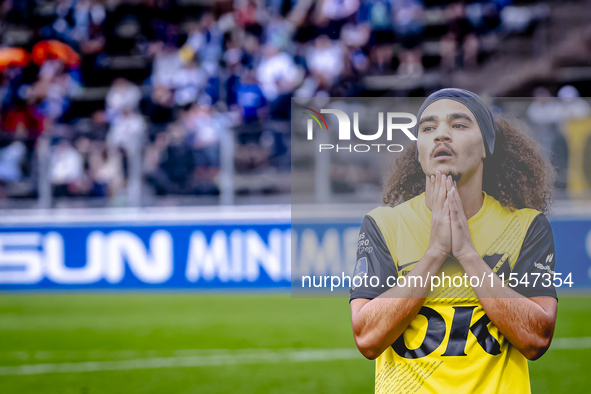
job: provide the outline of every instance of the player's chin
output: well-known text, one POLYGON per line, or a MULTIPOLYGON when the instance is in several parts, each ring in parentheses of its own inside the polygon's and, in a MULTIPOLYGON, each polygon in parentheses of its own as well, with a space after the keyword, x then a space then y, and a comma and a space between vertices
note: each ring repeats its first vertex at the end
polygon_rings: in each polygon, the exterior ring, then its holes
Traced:
POLYGON ((438 171, 443 174, 448 175, 452 175, 456 173, 457 173, 456 165, 455 167, 452 163, 440 162, 434 162, 432 168, 433 168, 433 172, 434 174, 437 170, 438 171))

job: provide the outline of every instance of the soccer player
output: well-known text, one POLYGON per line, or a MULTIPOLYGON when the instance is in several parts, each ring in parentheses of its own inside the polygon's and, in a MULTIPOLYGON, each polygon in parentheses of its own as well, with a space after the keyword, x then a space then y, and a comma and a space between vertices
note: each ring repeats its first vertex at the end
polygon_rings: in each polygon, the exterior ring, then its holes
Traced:
POLYGON ((355 277, 375 276, 381 280, 375 287, 367 280, 352 289, 350 305, 355 342, 361 353, 369 359, 376 359, 375 393, 531 393, 527 361, 540 358, 550 345, 556 321, 557 299, 554 284, 554 245, 551 227, 544 213, 549 207, 554 170, 543 158, 534 144, 510 121, 494 118, 488 107, 473 93, 458 89, 443 89, 429 96, 419 110, 415 132, 418 142, 397 159, 384 190, 384 202, 390 206, 376 208, 364 217, 359 237, 371 246, 358 249, 355 277))

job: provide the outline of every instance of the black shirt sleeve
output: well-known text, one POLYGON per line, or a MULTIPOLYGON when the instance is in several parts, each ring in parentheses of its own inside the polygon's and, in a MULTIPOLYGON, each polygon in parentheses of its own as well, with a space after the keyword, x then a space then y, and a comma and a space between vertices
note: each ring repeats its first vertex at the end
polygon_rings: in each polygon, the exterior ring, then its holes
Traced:
MULTIPOLYGON (((369 216, 365 216, 359 234, 357 246, 357 260, 352 279, 352 287, 350 291, 351 296, 350 301, 357 298, 374 299, 390 288, 387 283, 389 277, 393 277, 389 282, 394 285, 397 275, 394 261, 381 232, 374 219, 369 216), (370 278, 374 276, 380 279, 376 286, 370 285, 370 278), (355 276, 363 279, 355 279, 355 276)), ((377 284, 375 278, 372 283, 377 284)))
POLYGON ((517 274, 517 278, 519 282, 518 286, 512 288, 523 296, 527 297, 548 296, 558 298, 554 284, 555 260, 555 254, 554 241, 551 227, 549 222, 544 214, 539 214, 532 222, 528 229, 517 260, 513 268, 512 272, 517 274), (525 275, 525 280, 521 280, 525 275))

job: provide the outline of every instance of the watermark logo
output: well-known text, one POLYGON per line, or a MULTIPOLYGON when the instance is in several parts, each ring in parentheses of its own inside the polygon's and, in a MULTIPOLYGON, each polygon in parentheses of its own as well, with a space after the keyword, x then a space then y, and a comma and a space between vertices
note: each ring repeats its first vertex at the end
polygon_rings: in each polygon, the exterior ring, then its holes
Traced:
MULTIPOLYGON (((364 134, 359 129, 359 112, 353 112, 353 132, 356 138, 363 141, 375 141, 382 138, 385 128, 387 141, 391 141, 395 130, 400 130, 412 141, 418 140, 410 130, 417 124, 417 119, 413 114, 400 112, 378 112, 378 131, 372 134, 364 134), (402 119, 411 120, 409 122, 398 123, 402 119)), ((338 141, 347 141, 351 140, 351 122, 349 117, 345 112, 335 109, 320 109, 319 112, 310 108, 304 108, 311 112, 303 112, 312 118, 307 120, 307 140, 314 140, 314 120, 322 132, 325 128, 328 132, 328 126, 326 121, 322 114, 332 114, 336 116, 338 123, 338 141)), ((322 143, 319 146, 319 152, 334 150, 337 152, 342 151, 366 153, 372 150, 379 152, 381 148, 390 152, 402 152, 403 146, 399 144, 372 144, 338 145, 322 143)))
MULTIPOLYGON (((323 127, 318 117, 322 120, 323 123, 326 128, 326 131, 328 131, 328 127, 326 122, 323 116, 318 112, 310 108, 304 108, 306 109, 314 113, 314 114, 307 112, 302 112, 312 117, 320 127, 322 131, 323 127)), ((307 136, 308 140, 312 140, 313 138, 313 128, 312 119, 308 119, 307 136)))

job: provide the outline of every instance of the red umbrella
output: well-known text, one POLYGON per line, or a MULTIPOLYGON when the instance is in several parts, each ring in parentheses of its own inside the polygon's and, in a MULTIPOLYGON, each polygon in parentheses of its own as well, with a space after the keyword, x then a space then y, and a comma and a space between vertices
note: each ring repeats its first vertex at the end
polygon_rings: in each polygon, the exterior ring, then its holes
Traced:
POLYGON ((60 59, 67 65, 71 67, 80 65, 80 56, 69 46, 57 40, 46 40, 38 43, 33 47, 32 52, 33 61, 37 64, 40 65, 49 59, 60 59))
POLYGON ((22 48, 16 47, 7 47, 3 48, 0 48, 0 72, 11 66, 18 67, 24 67, 28 65, 29 61, 29 56, 26 50, 22 48))

